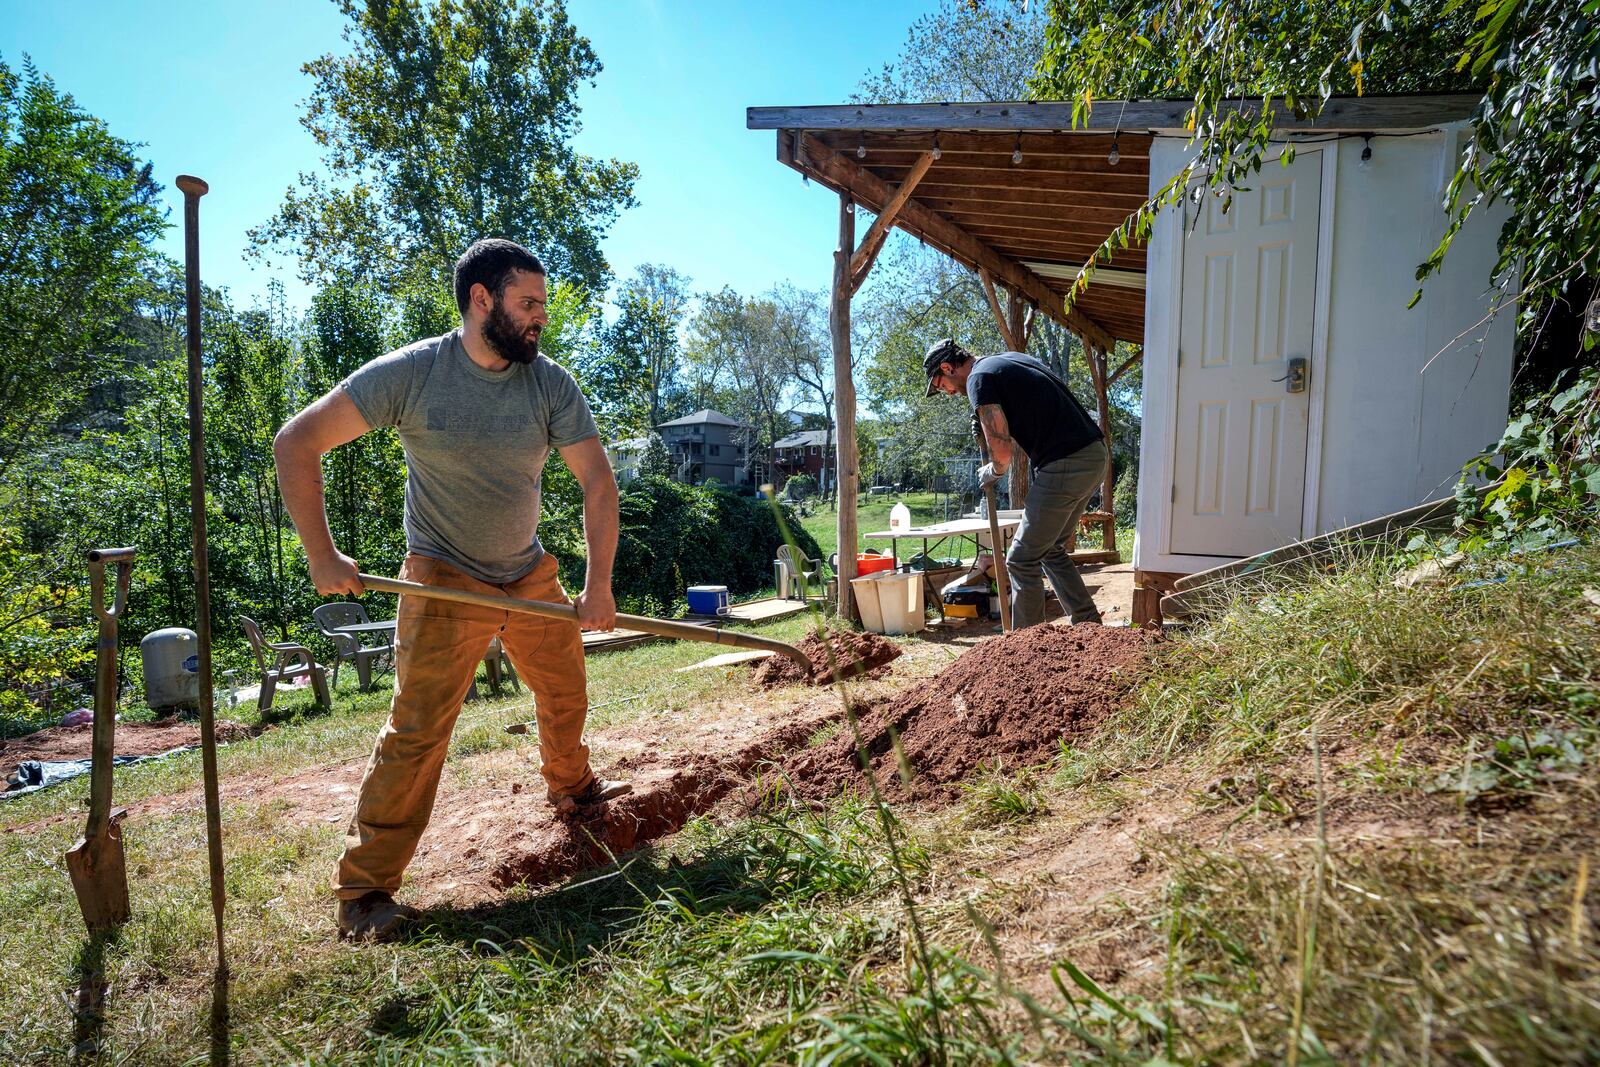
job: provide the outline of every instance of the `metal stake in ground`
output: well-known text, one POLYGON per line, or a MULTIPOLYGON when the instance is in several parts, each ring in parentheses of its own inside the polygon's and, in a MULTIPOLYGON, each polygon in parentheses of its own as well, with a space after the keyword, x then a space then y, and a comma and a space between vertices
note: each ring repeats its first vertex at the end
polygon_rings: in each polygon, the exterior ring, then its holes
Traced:
POLYGON ((89 551, 88 556, 92 598, 99 625, 92 747, 90 809, 84 835, 66 854, 67 867, 90 934, 125 923, 131 918, 124 850, 119 824, 126 811, 111 811, 117 699, 117 622, 125 610, 135 554, 133 547, 89 551), (105 607, 104 564, 113 562, 117 568, 112 606, 105 607))
POLYGON ((191 482, 191 508, 196 599, 195 615, 198 650, 199 707, 211 894, 215 925, 218 978, 227 978, 224 934, 225 890, 213 700, 211 652, 212 642, 206 513, 201 342, 201 293, 199 269, 199 199, 209 191, 208 183, 196 177, 181 174, 175 182, 185 196, 185 262, 191 482))

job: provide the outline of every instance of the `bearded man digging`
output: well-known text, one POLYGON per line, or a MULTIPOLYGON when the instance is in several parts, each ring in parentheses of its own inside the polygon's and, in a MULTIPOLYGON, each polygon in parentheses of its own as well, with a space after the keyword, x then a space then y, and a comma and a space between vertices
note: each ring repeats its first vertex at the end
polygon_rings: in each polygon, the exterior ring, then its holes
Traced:
POLYGON ((357 563, 335 547, 326 519, 320 460, 329 451, 379 427, 396 426, 406 454, 405 526, 408 552, 400 577, 413 582, 503 596, 576 605, 578 624, 416 596, 400 598, 396 637, 396 681, 391 713, 376 740, 334 878, 341 937, 390 937, 419 913, 392 898, 430 818, 453 725, 491 640, 497 637, 535 696, 539 746, 549 802, 564 813, 626 794, 632 786, 595 777, 583 733, 588 707, 581 630, 610 631, 616 618, 611 581, 618 531, 618 496, 615 480, 587 403, 569 372, 538 353, 539 334, 547 323, 545 268, 534 254, 512 241, 476 241, 455 265, 454 288, 463 326, 372 360, 289 421, 276 437, 274 449, 282 495, 304 543, 312 581, 320 595, 363 593, 357 563), (537 536, 542 468, 553 446, 582 485, 587 568, 584 590, 570 602, 558 581, 556 559, 542 550, 537 536))

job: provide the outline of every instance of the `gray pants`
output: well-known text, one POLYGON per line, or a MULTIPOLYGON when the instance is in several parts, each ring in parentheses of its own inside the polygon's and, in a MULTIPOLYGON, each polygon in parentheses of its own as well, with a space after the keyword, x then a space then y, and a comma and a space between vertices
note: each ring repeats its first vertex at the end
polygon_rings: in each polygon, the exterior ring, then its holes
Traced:
POLYGON ((1011 617, 1014 630, 1031 626, 1045 621, 1044 575, 1048 575, 1057 596, 1073 623, 1099 621, 1100 615, 1069 554, 1067 546, 1093 494, 1104 478, 1107 454, 1103 442, 1095 442, 1068 456, 1031 470, 1031 482, 1020 526, 1006 556, 1011 589, 1011 617))

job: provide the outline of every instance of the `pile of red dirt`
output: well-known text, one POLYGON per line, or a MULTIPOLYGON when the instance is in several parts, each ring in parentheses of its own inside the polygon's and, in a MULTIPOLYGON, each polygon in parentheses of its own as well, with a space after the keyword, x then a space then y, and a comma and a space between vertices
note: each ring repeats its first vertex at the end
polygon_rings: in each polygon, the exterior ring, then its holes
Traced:
POLYGON ((764 689, 803 684, 821 685, 832 683, 834 666, 839 667, 843 677, 882 676, 881 668, 902 654, 901 646, 876 633, 830 632, 831 654, 820 635, 810 634, 796 645, 815 665, 809 673, 791 659, 776 655, 761 662, 754 674, 755 682, 764 689))
MULTIPOLYGON (((21 737, 0 741, 0 783, 22 763, 30 760, 49 761, 74 761, 91 757, 93 730, 91 723, 82 725, 49 727, 21 737)), ((198 722, 171 719, 150 723, 116 723, 114 753, 119 756, 140 756, 160 754, 177 748, 200 744, 201 737, 198 722)), ((215 723, 215 736, 220 743, 250 736, 250 730, 241 724, 220 720, 215 723)))
MULTIPOLYGON (((981 643, 933 678, 887 702, 857 711, 873 777, 886 795, 899 799, 948 800, 959 794, 959 783, 982 765, 1018 769, 1045 761, 1057 751, 1060 742, 1089 734, 1122 704, 1139 676, 1156 636, 1137 628, 1110 628, 1092 625, 1067 626, 1040 625, 981 643), (894 744, 896 735, 912 776, 909 783, 902 779, 894 744)), ((805 795, 822 799, 864 785, 853 732, 844 728, 824 744, 784 761, 795 788, 805 795)))

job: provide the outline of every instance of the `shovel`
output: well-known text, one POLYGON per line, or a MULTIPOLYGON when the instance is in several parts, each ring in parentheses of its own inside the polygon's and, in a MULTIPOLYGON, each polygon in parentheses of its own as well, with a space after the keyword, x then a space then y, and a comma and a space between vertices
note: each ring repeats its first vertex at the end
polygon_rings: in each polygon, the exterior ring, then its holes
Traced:
POLYGON ((1001 625, 1003 632, 1009 632, 1011 628, 1008 581, 1000 534, 995 490, 992 484, 984 487, 992 544, 992 553, 994 561, 998 596, 1000 601, 1001 625))
POLYGON ((131 917, 123 842, 119 828, 126 809, 111 810, 115 720, 117 701, 117 622, 125 608, 135 554, 133 547, 89 551, 88 556, 92 598, 99 625, 92 751, 90 808, 84 836, 66 853, 66 862, 83 917, 91 934, 126 923, 131 917), (112 607, 104 606, 105 564, 115 563, 117 570, 112 607))
MULTIPOLYGON (((787 657, 811 675, 823 673, 827 668, 817 666, 797 647, 788 643, 738 632, 649 617, 618 613, 615 618, 619 627, 664 637, 767 651, 787 657)), ((362 573, 358 576, 365 587, 385 592, 477 605, 503 611, 514 611, 563 621, 578 622, 577 612, 574 606, 493 595, 421 584, 362 573)), ((840 674, 850 665, 841 664, 840 674)))

